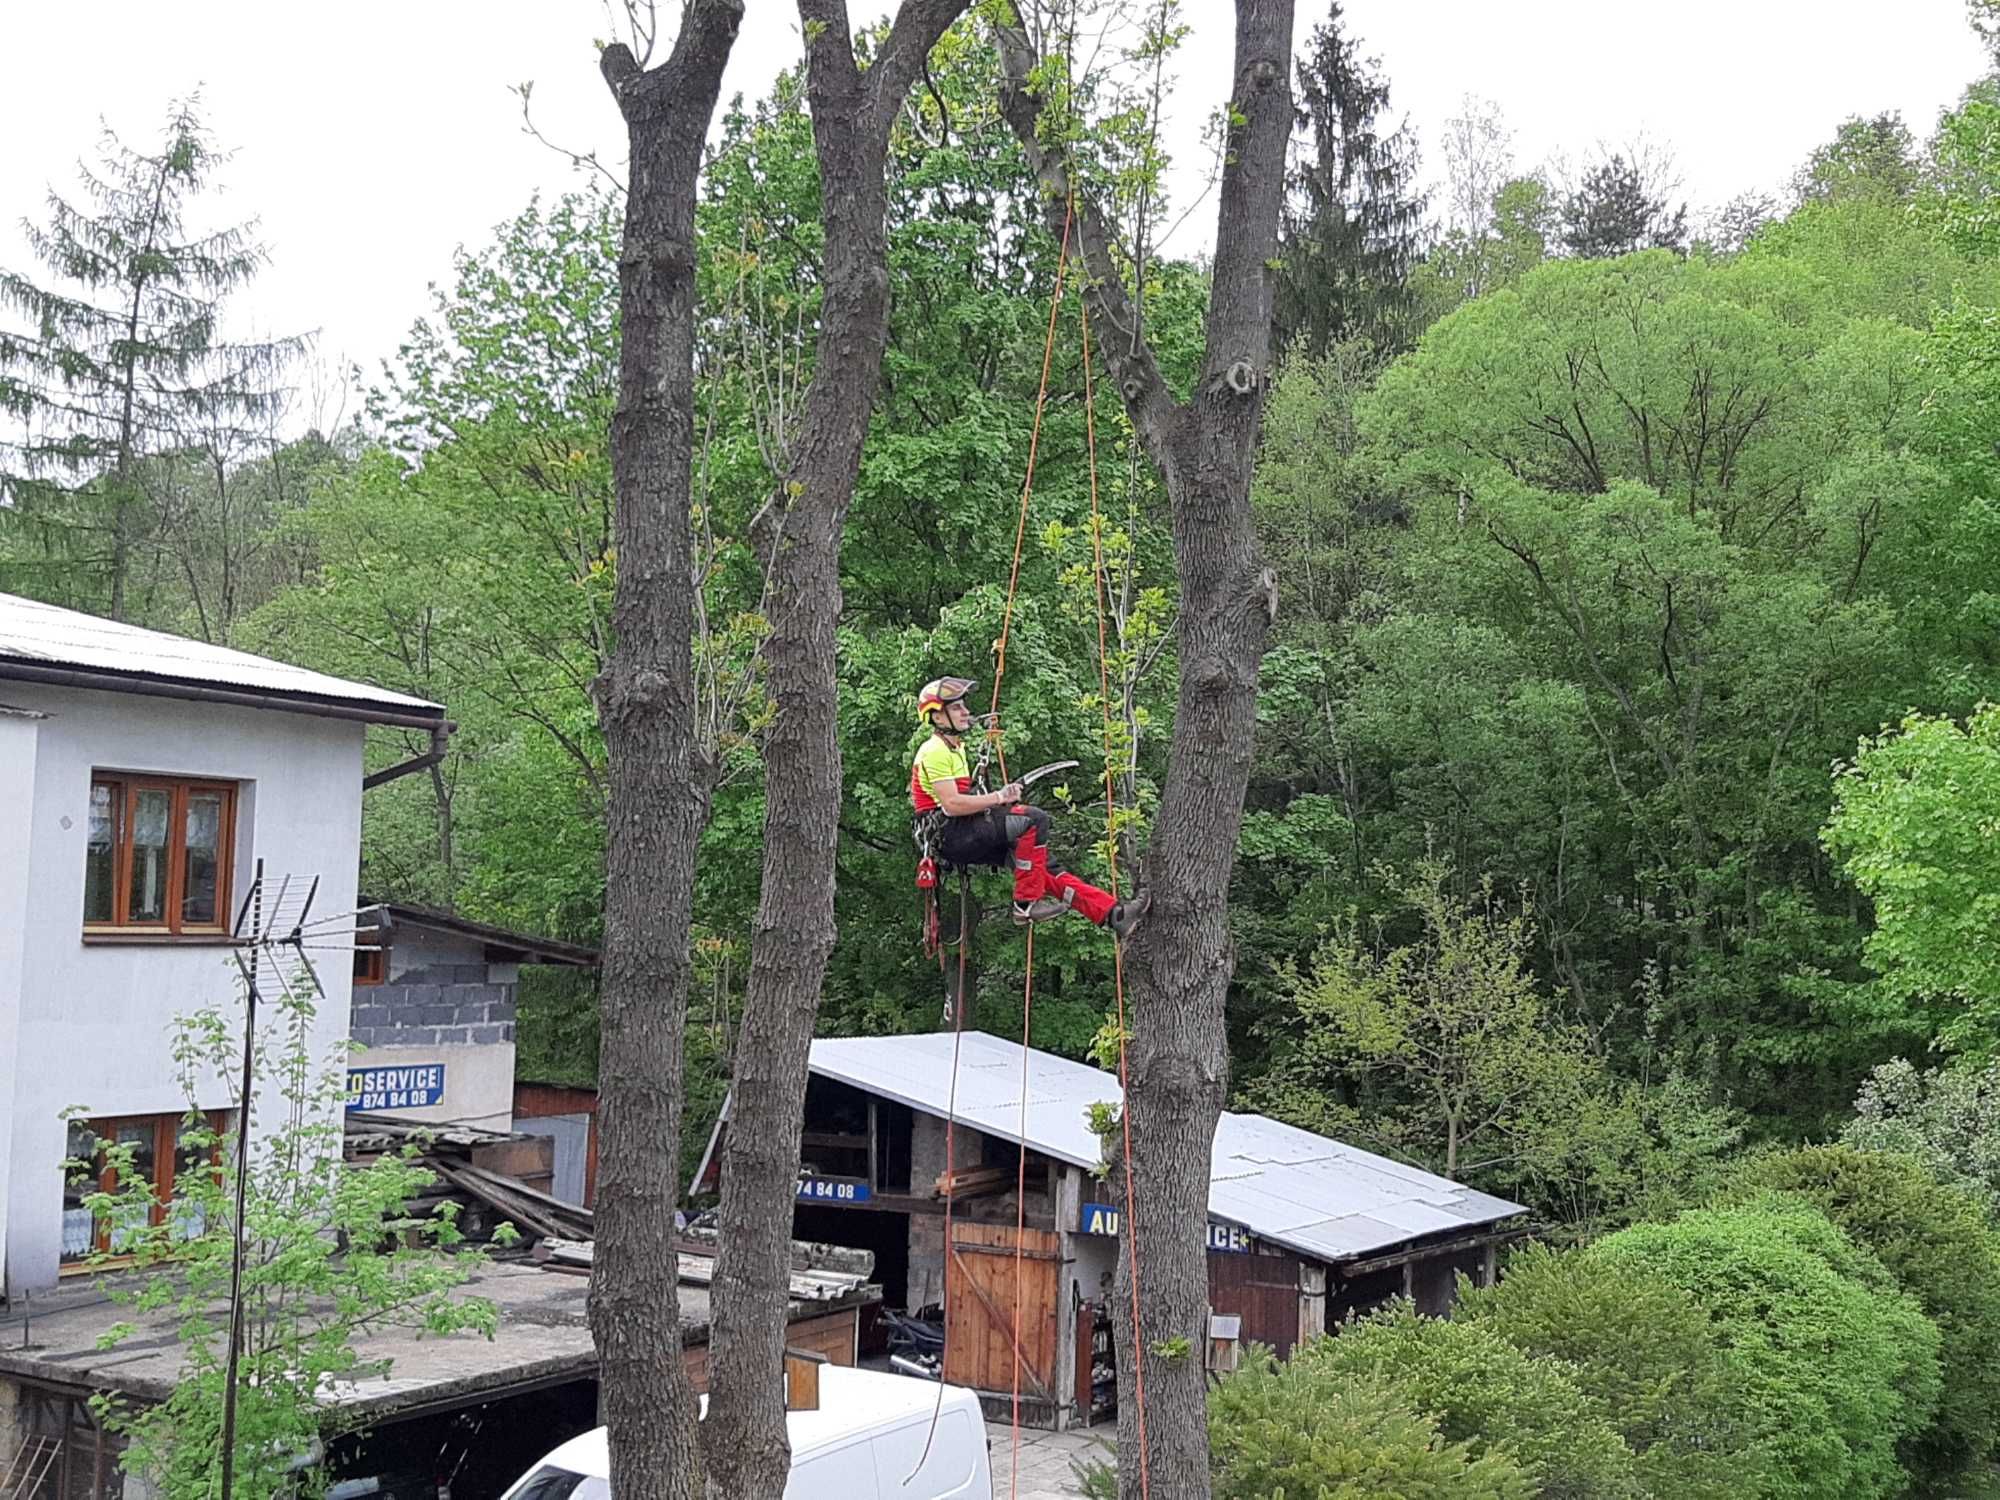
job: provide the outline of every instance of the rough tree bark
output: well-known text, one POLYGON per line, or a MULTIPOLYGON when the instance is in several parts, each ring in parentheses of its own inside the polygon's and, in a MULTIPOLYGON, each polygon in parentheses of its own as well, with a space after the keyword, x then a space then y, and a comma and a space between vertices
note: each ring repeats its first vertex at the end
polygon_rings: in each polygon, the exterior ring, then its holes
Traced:
MULTIPOLYGON (((1189 401, 1178 401, 1164 383, 1123 284, 1109 229, 1095 204, 1079 192, 1075 228, 1089 272, 1086 289, 1102 355, 1148 455, 1161 471, 1169 497, 1181 593, 1179 702, 1165 782, 1142 874, 1154 902, 1127 959, 1133 1005, 1129 1098, 1140 1244, 1140 1315, 1146 1348, 1136 1348, 1130 1318, 1118 1320, 1120 1490, 1128 1498, 1141 1494, 1136 1374, 1143 1360, 1148 1467, 1154 1496, 1190 1497, 1210 1494, 1205 1407, 1206 1222, 1211 1145, 1226 1086, 1225 998, 1233 967, 1226 898, 1251 764, 1258 674, 1276 604, 1276 581, 1261 559, 1252 522, 1249 485, 1271 360, 1272 272, 1293 110, 1289 92, 1293 0, 1237 0, 1233 82, 1202 368, 1189 401)), ((1059 150, 1037 138, 1040 103, 1028 81, 1038 60, 1021 30, 1002 26, 1002 107, 1042 184, 1051 231, 1059 234, 1071 182, 1059 150)), ((1121 1258, 1119 1302, 1129 1307, 1132 1261, 1121 1258)))
POLYGON ((630 170, 620 267, 622 327, 619 398, 611 429, 618 553, 613 646, 594 690, 609 763, 605 936, 601 999, 602 1172, 589 1315, 600 1362, 601 1410, 609 1429, 612 1490, 647 1500, 693 1500, 700 1494, 695 1400, 682 1363, 674 1234, 683 1095, 683 1042, 689 983, 689 937, 697 841, 706 813, 713 772, 697 747, 690 515, 694 423, 695 191, 707 131, 742 12, 742 0, 690 0, 668 61, 647 70, 622 43, 605 49, 600 67, 628 126, 630 170))
POLYGON ((760 650, 776 711, 764 743, 766 798, 762 879, 732 1090, 732 1121, 723 1150, 718 1259, 712 1291, 711 1387, 702 1440, 711 1497, 776 1495, 790 1470, 781 1381, 790 1248, 808 1055, 824 971, 835 939, 834 898, 842 767, 836 732, 835 630, 840 611, 839 548, 881 370, 889 314, 885 169, 891 128, 931 49, 969 0, 904 0, 880 52, 864 70, 855 55, 845 0, 798 0, 807 49, 807 94, 821 179, 825 239, 822 304, 814 374, 784 480, 761 516, 754 536, 766 570, 770 628, 760 650))

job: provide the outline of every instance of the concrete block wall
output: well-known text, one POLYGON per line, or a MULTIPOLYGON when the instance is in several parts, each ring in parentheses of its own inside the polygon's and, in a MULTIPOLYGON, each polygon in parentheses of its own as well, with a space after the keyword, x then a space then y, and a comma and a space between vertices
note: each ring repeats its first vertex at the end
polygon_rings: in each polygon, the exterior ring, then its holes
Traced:
POLYGON ((402 971, 382 985, 356 989, 350 1018, 353 1039, 363 1047, 511 1043, 515 1040, 517 981, 493 982, 494 972, 505 967, 477 962, 435 963, 402 971))

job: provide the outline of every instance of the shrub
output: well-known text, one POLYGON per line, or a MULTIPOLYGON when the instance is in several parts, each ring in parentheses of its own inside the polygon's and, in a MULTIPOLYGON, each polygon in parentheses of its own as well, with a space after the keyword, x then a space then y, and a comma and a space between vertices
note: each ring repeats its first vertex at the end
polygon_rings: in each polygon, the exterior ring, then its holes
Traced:
POLYGON ((1927 1425, 1937 1396, 1938 1332, 1873 1260, 1806 1204, 1765 1198, 1738 1208, 1689 1211, 1672 1223, 1640 1225, 1617 1233, 1581 1252, 1617 1270, 1653 1273, 1686 1290, 1709 1312, 1741 1378, 1747 1408, 1774 1461, 1768 1493, 1803 1500, 1864 1500, 1901 1490, 1905 1477, 1895 1459, 1897 1443, 1927 1425))
POLYGON ((1375 1377, 1351 1375, 1308 1360, 1279 1366, 1265 1350, 1251 1350, 1241 1369, 1213 1391, 1209 1404, 1213 1500, 1381 1500, 1529 1500, 1536 1488, 1515 1460, 1498 1453, 1478 1453, 1471 1444, 1447 1441, 1431 1418, 1413 1412, 1398 1386, 1375 1377))
POLYGON ((1923 1072, 1902 1058, 1877 1067, 1858 1091, 1854 1117, 1842 1131, 1842 1143, 1864 1150, 1901 1153, 1920 1158, 1940 1180, 1960 1187, 1980 1198, 1989 1215, 2000 1217, 2000 1063, 1977 1065, 1962 1061, 1947 1067, 1923 1072))
POLYGON ((1986 1219, 1981 1201, 1966 1192, 1943 1184, 1917 1159, 1844 1147, 1819 1145, 1759 1159, 1743 1168, 1736 1193, 1773 1189, 1803 1198, 1873 1255, 1938 1328, 1943 1391, 1931 1423, 1905 1446, 1905 1462, 1920 1479, 1946 1480, 1987 1456, 2000 1438, 2000 1236, 1986 1219))
POLYGON ((1379 1379, 1397 1387, 1415 1409, 1432 1415, 1446 1440, 1466 1443, 1472 1453, 1510 1453, 1546 1500, 1610 1500, 1641 1495, 1634 1455, 1607 1419, 1602 1403, 1581 1391, 1560 1363, 1534 1360, 1486 1327, 1422 1316, 1402 1300, 1296 1352, 1294 1364, 1356 1380, 1379 1379))
POLYGON ((1661 1497, 1702 1496, 1712 1500, 1747 1500, 1764 1494, 1770 1461, 1744 1397, 1744 1383, 1706 1310, 1687 1292, 1658 1276, 1601 1258, 1534 1245, 1510 1257, 1504 1278, 1491 1287, 1477 1288, 1462 1280, 1453 1321, 1490 1330, 1529 1357, 1564 1361, 1576 1385, 1600 1401, 1612 1425, 1632 1450, 1645 1491, 1661 1497))

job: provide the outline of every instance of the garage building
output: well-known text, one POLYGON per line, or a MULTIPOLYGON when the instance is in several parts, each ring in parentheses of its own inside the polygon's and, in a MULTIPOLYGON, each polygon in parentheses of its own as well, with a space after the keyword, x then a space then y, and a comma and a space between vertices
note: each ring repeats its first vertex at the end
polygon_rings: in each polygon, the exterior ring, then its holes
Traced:
MULTIPOLYGON (((1091 1105, 1123 1099, 1115 1075, 986 1033, 821 1039, 812 1044, 794 1236, 869 1251, 887 1308, 943 1308, 946 1379, 996 1397, 1010 1395, 1016 1302, 1023 1349, 1023 1419, 1060 1429, 1101 1419, 1112 1409, 1112 1284, 1123 1213, 1096 1170, 1102 1147, 1089 1125, 1091 1105), (1022 1272, 1016 1277, 1016 1186, 1021 1145, 1027 1147, 1022 1272), (951 1187, 952 1275, 946 1283, 945 1186, 951 1187), (946 1116, 955 1112, 952 1170, 946 1184, 946 1116)), ((1218 1124, 1211 1171, 1208 1263, 1212 1314, 1237 1320, 1238 1338, 1274 1347, 1280 1353, 1399 1293, 1434 1313, 1448 1307, 1459 1272, 1490 1282, 1497 1246, 1521 1233, 1522 1207, 1427 1172, 1261 1116, 1224 1112, 1218 1124)), ((696 1193, 717 1187, 726 1105, 694 1183, 696 1193)), ((864 1325, 863 1353, 881 1339, 864 1325)))

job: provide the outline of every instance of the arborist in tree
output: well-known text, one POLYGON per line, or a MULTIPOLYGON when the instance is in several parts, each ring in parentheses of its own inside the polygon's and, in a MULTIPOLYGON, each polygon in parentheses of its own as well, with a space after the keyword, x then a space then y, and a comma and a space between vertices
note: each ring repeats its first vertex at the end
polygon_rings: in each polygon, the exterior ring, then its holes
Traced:
POLYGON ((917 698, 918 719, 933 732, 915 756, 909 781, 920 846, 939 861, 958 868, 1003 866, 1011 854, 1014 872, 1013 919, 1021 924, 1057 918, 1075 910, 1122 939, 1128 938, 1145 914, 1151 899, 1144 891, 1125 901, 1048 864, 1047 838, 1053 819, 1046 810, 1023 803, 1024 787, 1016 781, 993 793, 975 791, 963 741, 974 720, 964 700, 975 683, 965 678, 943 677, 926 684, 917 698))

